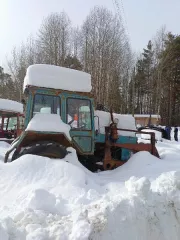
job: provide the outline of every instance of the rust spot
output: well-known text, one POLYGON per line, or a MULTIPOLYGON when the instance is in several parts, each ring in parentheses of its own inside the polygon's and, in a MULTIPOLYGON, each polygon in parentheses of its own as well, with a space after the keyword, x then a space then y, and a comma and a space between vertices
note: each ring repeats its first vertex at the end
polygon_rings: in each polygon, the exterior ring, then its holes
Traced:
POLYGON ((71 142, 65 138, 66 137, 62 134, 58 133, 52 134, 54 133, 39 133, 41 132, 28 131, 25 136, 21 144, 21 147, 25 147, 29 146, 29 145, 39 141, 50 141, 48 140, 54 141, 66 147, 68 147, 72 146, 71 142))
POLYGON ((29 86, 28 88, 31 92, 36 91, 40 89, 45 91, 45 93, 49 92, 49 91, 53 92, 51 93, 55 95, 57 94, 57 95, 62 93, 73 94, 77 94, 81 96, 87 96, 93 98, 93 96, 92 92, 84 92, 70 91, 59 89, 46 88, 33 86, 29 86))

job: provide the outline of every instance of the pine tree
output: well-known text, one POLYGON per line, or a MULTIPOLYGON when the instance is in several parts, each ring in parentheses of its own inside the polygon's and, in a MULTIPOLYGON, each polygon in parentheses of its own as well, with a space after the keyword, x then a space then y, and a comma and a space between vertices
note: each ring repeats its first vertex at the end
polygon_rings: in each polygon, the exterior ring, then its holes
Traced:
POLYGON ((176 36, 169 33, 167 37, 167 41, 165 42, 166 46, 165 50, 162 52, 161 57, 161 63, 163 66, 162 76, 163 80, 162 94, 163 101, 161 101, 161 114, 164 120, 164 122, 166 122, 171 125, 177 124, 179 120, 180 100, 179 94, 180 88, 180 36, 176 36))
POLYGON ((78 70, 82 70, 83 67, 81 63, 77 57, 75 56, 68 55, 65 59, 64 63, 64 67, 70 68, 78 70))

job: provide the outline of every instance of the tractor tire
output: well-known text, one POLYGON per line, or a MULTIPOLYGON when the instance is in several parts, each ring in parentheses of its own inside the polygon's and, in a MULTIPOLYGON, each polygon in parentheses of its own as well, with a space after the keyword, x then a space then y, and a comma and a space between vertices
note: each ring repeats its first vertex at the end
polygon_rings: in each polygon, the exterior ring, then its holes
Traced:
POLYGON ((17 159, 18 157, 19 159, 19 154, 17 150, 15 150, 12 156, 11 161, 13 161, 17 159))
POLYGON ((68 153, 66 149, 62 146, 56 143, 42 143, 44 144, 34 145, 30 146, 28 149, 24 149, 21 153, 17 153, 17 151, 15 151, 12 157, 12 161, 24 155, 28 154, 37 155, 39 156, 52 158, 57 159, 61 159, 65 158, 65 157, 68 153))

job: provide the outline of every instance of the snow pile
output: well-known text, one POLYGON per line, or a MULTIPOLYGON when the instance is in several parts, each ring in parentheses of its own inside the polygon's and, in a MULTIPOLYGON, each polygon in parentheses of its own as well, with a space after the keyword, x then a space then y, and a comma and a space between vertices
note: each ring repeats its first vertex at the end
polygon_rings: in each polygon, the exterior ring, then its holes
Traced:
POLYGON ((19 113, 23 113, 23 104, 22 104, 18 102, 7 99, 0 99, 0 110, 3 111, 1 110, 6 111, 11 111, 19 113))
POLYGON ((55 240, 59 239, 68 240, 85 240, 92 239, 94 240, 145 239, 149 240, 154 239, 162 240, 169 239, 178 240, 180 235, 180 153, 180 143, 165 141, 163 142, 158 142, 157 147, 162 159, 158 159, 146 152, 141 152, 136 154, 124 165, 112 171, 96 173, 91 173, 80 164, 77 159, 76 153, 71 147, 67 150, 71 153, 63 160, 51 160, 47 158, 29 155, 26 155, 11 163, 3 164, 0 160, 0 171, 1 175, 0 182, 0 239, 7 240, 55 240))
MULTIPOLYGON (((155 138, 157 141, 161 141, 162 139, 162 132, 156 131, 157 130, 147 129, 143 129, 142 132, 150 132, 151 134, 151 132, 155 133, 155 138)), ((140 134, 142 139, 150 140, 151 139, 151 135, 149 134, 140 134)))
POLYGON ((151 115, 151 118, 156 118, 157 120, 161 118, 161 116, 156 114, 151 114, 153 115, 147 114, 134 114, 134 117, 137 118, 150 118, 151 115))
POLYGON ((70 126, 64 123, 61 119, 59 115, 55 114, 42 113, 40 114, 35 114, 35 115, 31 120, 28 125, 25 131, 36 131, 49 132, 62 133, 70 140, 71 140, 70 133, 69 135, 70 127, 70 126))
MULTIPOLYGON (((40 109, 40 113, 47 113, 51 114, 51 107, 43 107, 40 109)), ((58 108, 57 112, 59 110, 58 108)), ((36 112, 36 114, 37 114, 37 113, 36 112)))
MULTIPOLYGON (((100 131, 100 133, 104 134, 105 132, 105 126, 109 126, 111 122, 111 117, 109 112, 99 111, 98 110, 94 112, 95 118, 95 129, 100 131), (99 120, 99 125, 98 122, 98 118, 99 120)), ((124 115, 113 113, 114 119, 118 119, 118 122, 117 127, 119 128, 126 129, 137 130, 135 124, 135 120, 133 116, 131 115, 124 115)), ((119 135, 128 136, 135 136, 135 133, 131 132, 119 131, 118 132, 119 135)))
POLYGON ((0 238, 3 240, 9 240, 9 238, 8 234, 5 229, 1 224, 0 226, 0 238))
POLYGON ((47 88, 59 89, 71 91, 86 92, 90 92, 92 88, 91 83, 91 75, 87 73, 67 68, 57 66, 42 64, 35 64, 37 65, 32 65, 28 67, 24 81, 24 90, 28 85, 47 88))

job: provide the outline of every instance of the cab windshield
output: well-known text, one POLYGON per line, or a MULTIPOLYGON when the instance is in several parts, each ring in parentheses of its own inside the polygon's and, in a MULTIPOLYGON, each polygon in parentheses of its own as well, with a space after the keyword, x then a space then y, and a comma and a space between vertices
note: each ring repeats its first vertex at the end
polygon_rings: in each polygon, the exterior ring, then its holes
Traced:
POLYGON ((70 126, 71 124, 72 129, 76 130, 80 129, 81 130, 91 130, 92 128, 90 105, 90 100, 84 99, 72 98, 68 98, 67 101, 67 118, 66 116, 67 122, 70 126))
POLYGON ((42 94, 36 94, 34 98, 33 111, 33 117, 35 114, 44 113, 49 113, 56 114, 60 114, 60 100, 59 96, 46 95, 42 94))

